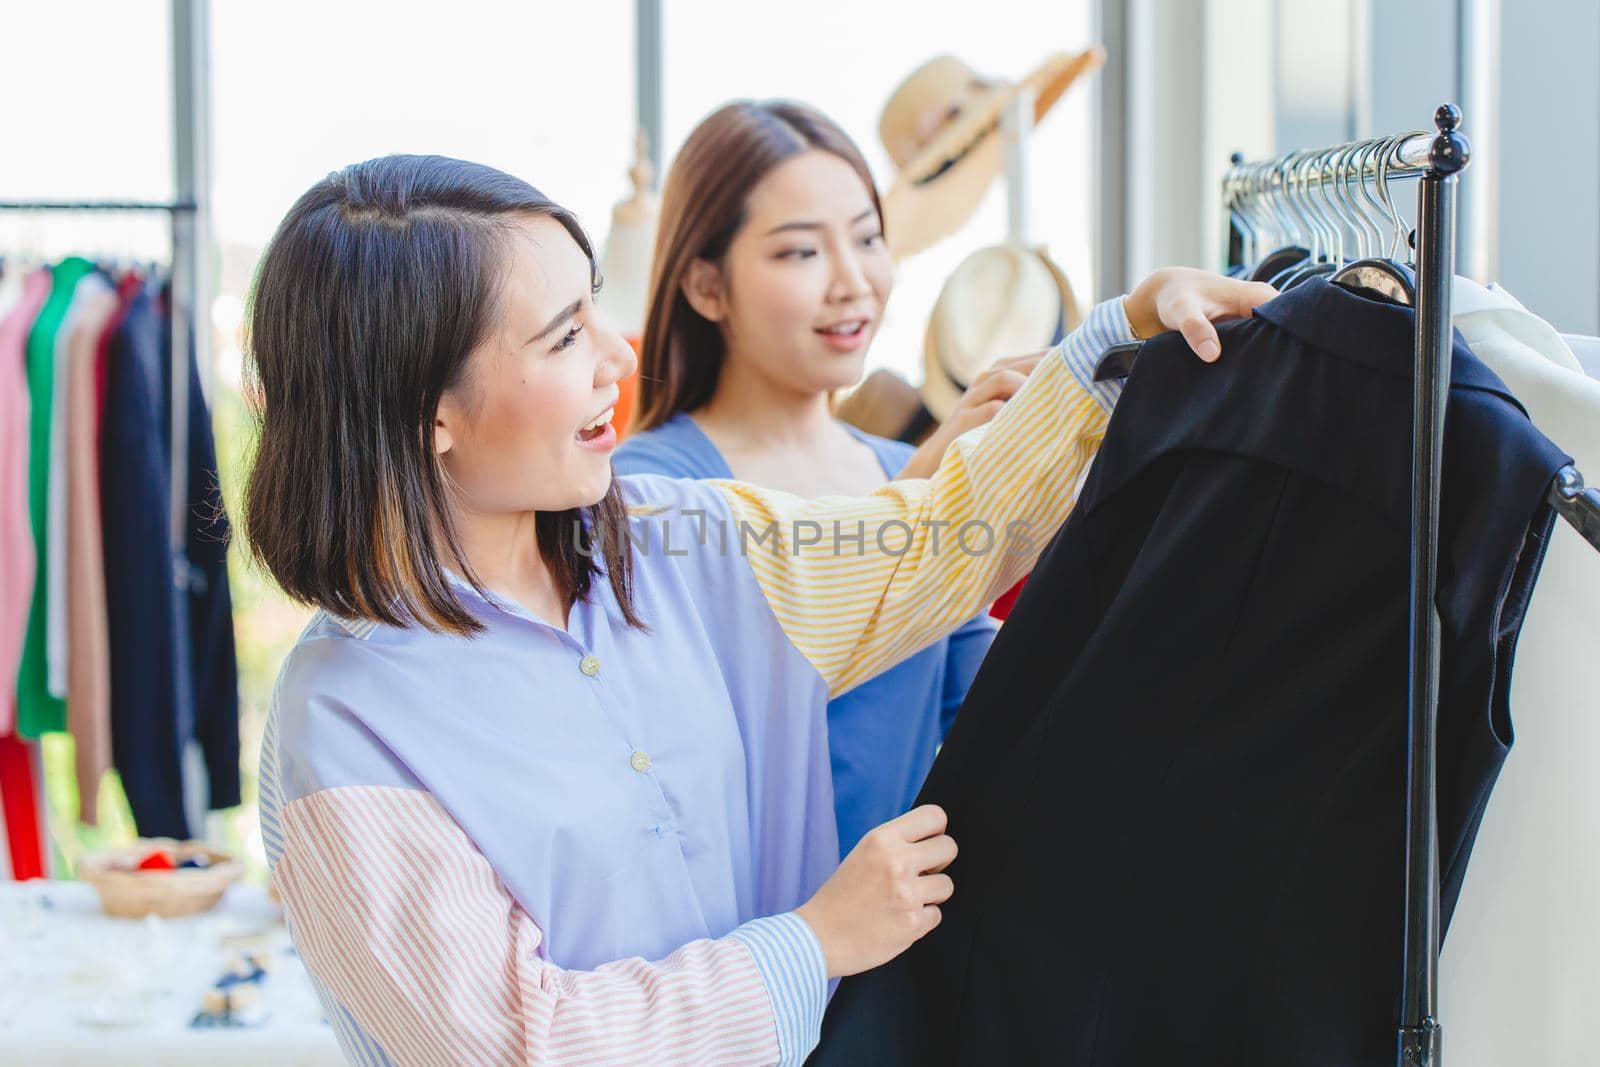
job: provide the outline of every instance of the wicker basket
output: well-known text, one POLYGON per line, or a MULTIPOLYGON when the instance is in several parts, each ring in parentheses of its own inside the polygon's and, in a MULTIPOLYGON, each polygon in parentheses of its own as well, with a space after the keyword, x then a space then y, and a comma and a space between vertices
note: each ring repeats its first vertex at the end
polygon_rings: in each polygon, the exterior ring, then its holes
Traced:
POLYGON ((224 853, 212 849, 199 842, 181 842, 171 839, 142 839, 129 846, 86 855, 79 863, 79 876, 97 889, 106 915, 135 919, 150 915, 170 918, 201 914, 217 905, 227 888, 242 875, 242 865, 224 853), (212 861, 209 867, 166 870, 137 870, 139 859, 154 849, 165 849, 178 862, 201 855, 212 861))

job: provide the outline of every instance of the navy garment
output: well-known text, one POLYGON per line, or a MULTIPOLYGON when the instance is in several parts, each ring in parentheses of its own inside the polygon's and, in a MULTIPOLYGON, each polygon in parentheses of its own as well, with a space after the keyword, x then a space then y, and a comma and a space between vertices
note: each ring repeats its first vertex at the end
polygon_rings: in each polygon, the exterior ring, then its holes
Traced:
POLYGON ((240 804, 240 758, 236 662, 225 556, 229 527, 222 508, 210 422, 192 350, 189 358, 188 463, 188 523, 186 560, 176 563, 170 549, 169 319, 153 282, 133 296, 108 350, 106 405, 101 436, 101 498, 111 658, 111 715, 113 759, 140 835, 186 838, 203 829, 191 826, 185 806, 185 747, 193 740, 205 759, 207 806, 218 809, 240 804))
MULTIPOLYGON (((1046 551, 975 683, 918 800, 945 805, 960 855, 950 870, 957 889, 935 931, 892 964, 843 983, 825 1021, 815 1064, 1392 1065, 1401 973, 1412 313, 1311 279, 1222 331, 1223 360, 1203 365, 1173 333, 1144 344, 1075 510, 1046 551)), ((1514 647, 1554 518, 1543 497, 1564 456, 1534 428, 1503 384, 1456 339, 1446 428, 1437 604, 1443 622, 1438 785, 1443 919, 1449 923, 1477 827, 1512 737, 1508 696, 1514 647)))
MULTIPOLYGON (((972 619, 951 635, 830 701, 827 709, 830 758, 841 856, 847 854, 865 833, 909 809, 995 635, 998 623, 986 614, 972 619)), ((614 455, 613 466, 619 474, 658 474, 683 478, 733 478, 721 453, 688 414, 680 413, 660 426, 627 438, 614 455)), ((871 435, 845 423, 845 429, 872 449, 887 477, 893 480, 915 451, 915 446, 871 435)))

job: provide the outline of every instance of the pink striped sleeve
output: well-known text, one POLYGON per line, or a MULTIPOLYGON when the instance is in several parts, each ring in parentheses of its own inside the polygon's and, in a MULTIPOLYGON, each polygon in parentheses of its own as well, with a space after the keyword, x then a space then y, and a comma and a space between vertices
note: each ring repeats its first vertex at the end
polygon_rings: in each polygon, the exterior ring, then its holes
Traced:
POLYGON ((563 970, 538 957, 543 932, 502 886, 488 862, 433 797, 423 791, 381 787, 347 787, 320 791, 293 802, 283 812, 285 848, 273 874, 305 964, 399 1064, 771 1064, 780 1058, 773 1002, 748 948, 735 938, 691 942, 660 962, 626 959, 589 971, 563 970))

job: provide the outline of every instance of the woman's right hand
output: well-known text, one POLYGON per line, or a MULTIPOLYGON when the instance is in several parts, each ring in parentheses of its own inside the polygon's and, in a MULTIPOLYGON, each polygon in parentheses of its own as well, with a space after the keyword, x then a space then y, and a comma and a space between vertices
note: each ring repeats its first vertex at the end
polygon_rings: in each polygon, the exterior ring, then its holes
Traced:
POLYGON ((991 421, 1015 393, 1019 391, 1045 354, 1041 351, 1022 356, 1000 359, 980 373, 969 386, 951 414, 917 450, 896 477, 901 478, 929 478, 935 473, 946 449, 961 434, 991 421))
POLYGON ((949 899, 954 887, 949 876, 942 873, 957 855, 955 841, 944 833, 947 815, 936 805, 923 805, 868 832, 815 895, 795 912, 809 924, 822 946, 830 978, 852 975, 888 962, 939 924, 941 915, 938 905, 949 899))

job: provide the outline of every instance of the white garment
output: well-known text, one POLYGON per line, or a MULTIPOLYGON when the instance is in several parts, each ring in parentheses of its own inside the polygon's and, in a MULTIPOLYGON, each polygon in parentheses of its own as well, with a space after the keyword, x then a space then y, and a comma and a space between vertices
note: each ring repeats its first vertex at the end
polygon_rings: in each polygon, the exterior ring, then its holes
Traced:
MULTIPOLYGON (((1559 518, 1516 648, 1510 700, 1515 740, 1485 813, 1440 963, 1440 1017, 1451 1067, 1501 1067, 1508 1064, 1591 1067, 1600 1055, 1600 792, 1600 700, 1594 696, 1593 665, 1600 648, 1600 554, 1559 518)), ((1592 479, 1600 479, 1600 381, 1587 377, 1556 331, 1521 306, 1510 294, 1458 278, 1453 294, 1455 325, 1476 355, 1504 380, 1538 427, 1592 479)))
POLYGON ((1578 358, 1584 369, 1590 377, 1600 379, 1600 338, 1578 335, 1563 335, 1563 339, 1578 358))
POLYGON ((21 298, 25 273, 19 266, 14 265, 0 273, 0 318, 4 318, 21 298))

